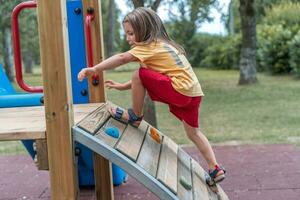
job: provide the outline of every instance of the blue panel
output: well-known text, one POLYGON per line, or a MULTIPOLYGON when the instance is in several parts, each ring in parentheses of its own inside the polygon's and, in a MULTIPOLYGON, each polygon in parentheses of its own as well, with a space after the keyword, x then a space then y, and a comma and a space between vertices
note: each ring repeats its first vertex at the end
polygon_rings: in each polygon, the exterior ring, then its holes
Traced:
POLYGON ((14 94, 15 92, 15 91, 10 82, 4 71, 4 70, 1 64, 0 65, 0 95, 9 94, 14 94))
POLYGON ((86 67, 86 62, 85 41, 84 30, 82 10, 82 5, 81 1, 77 0, 68 0, 67 3, 68 30, 69 36, 70 59, 71 67, 72 86, 73 100, 74 104, 81 103, 88 103, 89 101, 88 97, 88 93, 86 92, 85 96, 81 94, 83 90, 88 92, 88 86, 87 79, 80 83, 77 79, 77 75, 81 69, 86 67), (81 12, 77 14, 75 11, 80 10, 81 12))

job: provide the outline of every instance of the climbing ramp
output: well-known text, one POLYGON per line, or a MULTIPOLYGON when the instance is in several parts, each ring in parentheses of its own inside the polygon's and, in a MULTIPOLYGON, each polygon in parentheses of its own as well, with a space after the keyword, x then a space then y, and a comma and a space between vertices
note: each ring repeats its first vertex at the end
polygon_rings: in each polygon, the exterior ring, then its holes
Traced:
POLYGON ((205 182, 205 178, 207 174, 199 164, 194 160, 180 147, 168 137, 155 129, 151 125, 143 120, 138 128, 125 124, 114 119, 110 116, 108 109, 114 104, 109 103, 102 104, 73 127, 73 135, 74 141, 79 142, 122 168, 128 173, 161 199, 166 200, 228 200, 227 196, 219 185, 212 188, 207 186, 205 182), (118 135, 111 135, 107 134, 107 130, 112 128, 117 129, 118 135), (153 137, 153 129, 158 137, 153 137))

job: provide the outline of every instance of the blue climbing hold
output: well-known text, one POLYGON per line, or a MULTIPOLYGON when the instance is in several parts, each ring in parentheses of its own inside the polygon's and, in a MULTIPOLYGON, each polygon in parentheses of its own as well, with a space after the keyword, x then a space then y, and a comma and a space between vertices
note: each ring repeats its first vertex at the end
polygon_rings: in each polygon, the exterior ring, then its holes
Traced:
POLYGON ((115 138, 119 138, 120 133, 119 135, 119 129, 115 127, 109 127, 105 129, 105 133, 110 136, 115 138))

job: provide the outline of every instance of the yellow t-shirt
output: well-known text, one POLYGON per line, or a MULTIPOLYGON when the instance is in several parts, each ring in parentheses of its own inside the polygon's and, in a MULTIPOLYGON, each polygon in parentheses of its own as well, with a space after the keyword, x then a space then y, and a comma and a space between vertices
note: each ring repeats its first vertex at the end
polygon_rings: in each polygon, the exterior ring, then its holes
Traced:
POLYGON ((187 59, 183 54, 179 54, 178 50, 170 44, 161 41, 157 41, 146 45, 136 45, 130 50, 128 52, 138 59, 141 63, 141 65, 148 68, 168 76, 171 80, 172 85, 176 91, 184 95, 193 97, 194 96, 204 96, 200 84, 191 66, 187 59))

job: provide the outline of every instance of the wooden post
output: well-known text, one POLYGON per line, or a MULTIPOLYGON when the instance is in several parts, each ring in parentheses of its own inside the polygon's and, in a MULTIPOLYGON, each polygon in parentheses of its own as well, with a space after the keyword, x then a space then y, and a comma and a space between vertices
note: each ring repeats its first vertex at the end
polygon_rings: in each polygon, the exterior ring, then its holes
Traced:
POLYGON ((49 164, 49 169, 51 185, 51 198, 55 200, 69 200, 78 199, 78 192, 77 173, 73 157, 73 145, 71 133, 71 128, 74 123, 73 109, 71 89, 71 79, 69 53, 66 8, 66 0, 38 0, 38 4, 37 9, 38 13, 39 33, 41 61, 44 90, 46 127, 49 164))
MULTIPOLYGON (((111 163, 106 159, 95 153, 94 154, 94 164, 95 186, 96 198, 103 200, 113 200, 114 198, 113 192, 112 173, 111 163)), ((92 8, 95 16, 91 26, 92 45, 93 55, 93 59, 94 65, 102 61, 104 56, 103 39, 102 27, 101 4, 101 0, 86 0, 82 1, 83 5, 83 13, 85 17, 87 13, 87 9, 92 8)), ((103 72, 102 74, 99 74, 99 85, 95 86, 92 83, 92 79, 88 80, 89 90, 89 99, 91 103, 101 102, 105 102, 104 76, 103 72)))

